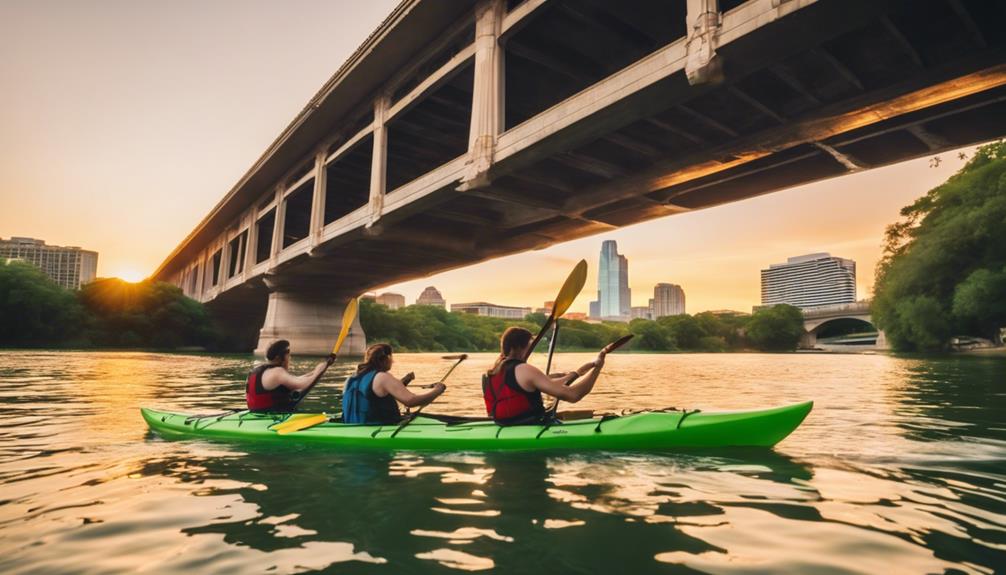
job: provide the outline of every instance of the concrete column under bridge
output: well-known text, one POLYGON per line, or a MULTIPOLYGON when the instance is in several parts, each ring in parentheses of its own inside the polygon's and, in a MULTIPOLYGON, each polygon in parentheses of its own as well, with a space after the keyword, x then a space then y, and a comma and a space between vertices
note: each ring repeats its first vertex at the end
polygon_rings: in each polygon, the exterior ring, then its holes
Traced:
MULTIPOLYGON (((276 340, 285 339, 289 341, 292 352, 297 355, 329 355, 338 336, 346 304, 351 296, 338 296, 285 286, 271 286, 264 323, 260 331, 255 354, 264 355, 269 345, 276 340)), ((367 344, 358 313, 339 352, 340 356, 364 354, 367 344)))

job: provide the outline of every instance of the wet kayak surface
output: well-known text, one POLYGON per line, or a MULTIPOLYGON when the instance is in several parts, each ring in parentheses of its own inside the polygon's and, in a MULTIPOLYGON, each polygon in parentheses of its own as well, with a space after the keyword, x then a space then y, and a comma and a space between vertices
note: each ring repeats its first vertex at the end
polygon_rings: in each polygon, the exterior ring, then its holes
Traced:
MULTIPOLYGON (((118 352, 0 351, 0 572, 108 573, 112 572, 429 573, 487 570, 572 572, 851 573, 994 572, 1006 563, 1006 360, 1002 357, 901 357, 884 355, 740 354, 613 355, 593 394, 571 408, 604 411, 672 407, 709 411, 754 409, 814 400, 814 409, 798 429, 773 449, 678 453, 409 451, 335 450, 315 445, 167 441, 149 432, 138 407, 213 414, 240 405, 252 357, 118 352)), ((481 415, 479 376, 494 356, 476 353, 450 377, 447 393, 430 409, 438 414, 481 415)), ((341 361, 305 402, 304 410, 337 412, 341 382, 354 366, 341 361)), ((434 382, 450 365, 433 354, 397 354, 395 372, 416 371, 417 383, 434 382)), ((587 354, 559 354, 556 369, 572 369, 591 359, 587 354)))

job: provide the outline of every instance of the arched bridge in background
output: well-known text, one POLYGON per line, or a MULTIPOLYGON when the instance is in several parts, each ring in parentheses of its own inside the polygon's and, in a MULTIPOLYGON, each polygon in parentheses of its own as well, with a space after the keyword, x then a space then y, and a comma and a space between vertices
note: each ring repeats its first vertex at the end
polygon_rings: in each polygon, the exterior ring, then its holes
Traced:
MULTIPOLYGON (((1006 5, 996 0, 618 0, 404 0, 344 64, 239 181, 155 271, 154 278, 172 282, 208 306, 246 350, 284 336, 299 353, 326 352, 346 298, 366 290, 659 217, 714 206, 778 190, 992 139, 1006 133, 1006 5)), ((364 341, 358 325, 349 350, 359 352, 364 341)))
POLYGON ((818 338, 824 328, 829 325, 840 321, 853 320, 864 325, 866 332, 876 332, 876 335, 844 337, 841 341, 825 347, 836 347, 860 348, 867 347, 882 349, 887 349, 886 339, 883 331, 877 329, 872 319, 870 311, 870 304, 867 300, 853 303, 819 306, 803 309, 805 333, 800 343, 800 348, 811 349, 819 346, 818 338))

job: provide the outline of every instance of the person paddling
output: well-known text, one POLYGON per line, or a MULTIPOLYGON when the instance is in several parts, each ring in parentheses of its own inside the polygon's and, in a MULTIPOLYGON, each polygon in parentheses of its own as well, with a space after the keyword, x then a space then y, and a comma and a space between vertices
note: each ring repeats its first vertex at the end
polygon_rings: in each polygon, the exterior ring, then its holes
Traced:
POLYGON ((401 419, 398 402, 410 408, 428 404, 445 392, 446 386, 441 382, 436 383, 431 391, 418 395, 411 392, 402 381, 390 374, 390 370, 393 364, 392 346, 385 343, 371 345, 367 350, 363 363, 359 364, 355 375, 347 379, 343 395, 343 422, 357 424, 397 424, 401 419))
POLYGON ((321 362, 309 373, 299 376, 292 375, 289 371, 291 353, 289 340, 278 340, 267 347, 266 356, 268 362, 257 367, 249 374, 246 384, 246 398, 248 409, 254 412, 277 412, 292 411, 295 403, 290 394, 295 391, 301 391, 309 387, 313 381, 320 377, 335 360, 335 355, 331 354, 326 361, 321 362))
POLYGON ((525 362, 533 337, 530 331, 519 327, 509 327, 501 336, 501 353, 494 366, 483 377, 483 393, 488 415, 501 425, 530 424, 541 423, 545 416, 542 393, 570 403, 576 403, 591 391, 604 364, 606 352, 602 350, 594 361, 583 365, 577 371, 557 376, 549 376, 537 368, 525 362), (570 381, 587 375, 574 385, 566 386, 570 381))

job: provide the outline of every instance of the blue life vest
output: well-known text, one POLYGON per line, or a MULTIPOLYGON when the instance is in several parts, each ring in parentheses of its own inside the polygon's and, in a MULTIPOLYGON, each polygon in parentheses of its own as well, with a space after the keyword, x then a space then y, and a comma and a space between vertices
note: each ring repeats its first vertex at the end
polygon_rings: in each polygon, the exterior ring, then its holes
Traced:
POLYGON ((367 422, 368 415, 370 411, 370 390, 377 371, 372 370, 348 378, 345 385, 342 398, 343 418, 344 423, 362 424, 367 422))

